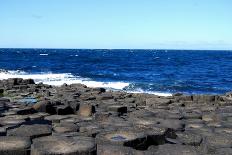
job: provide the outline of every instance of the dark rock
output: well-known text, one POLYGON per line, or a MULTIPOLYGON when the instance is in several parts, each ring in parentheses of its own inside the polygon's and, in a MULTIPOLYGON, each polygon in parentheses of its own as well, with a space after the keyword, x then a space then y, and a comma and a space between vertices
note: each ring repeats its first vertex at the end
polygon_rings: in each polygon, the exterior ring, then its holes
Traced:
POLYGON ((29 155, 30 153, 30 149, 29 151, 31 143, 29 138, 23 137, 7 136, 2 136, 4 137, 0 137, 0 154, 3 155, 29 155))
POLYGON ((10 136, 15 136, 30 137, 31 139, 40 137, 45 136, 51 135, 52 131, 52 129, 50 125, 40 125, 34 124, 36 125, 23 125, 17 128, 13 129, 7 131, 7 135, 10 136))
POLYGON ((58 115, 63 115, 74 114, 74 113, 73 109, 69 106, 65 105, 61 105, 53 107, 56 109, 58 115))
POLYGON ((97 144, 97 154, 100 155, 132 155, 133 153, 133 149, 129 147, 122 146, 116 145, 103 144, 99 144, 98 146, 97 144))
POLYGON ((199 103, 206 103, 215 102, 215 96, 213 95, 194 95, 193 97, 193 101, 199 103))
POLYGON ((67 115, 49 115, 51 116, 47 116, 43 119, 53 122, 51 123, 60 123, 60 121, 64 119, 69 118, 69 116, 67 115))
POLYGON ((177 132, 176 135, 177 135, 177 139, 181 144, 185 145, 200 146, 201 143, 203 139, 200 135, 194 133, 188 132, 177 132))
POLYGON ((114 98, 111 93, 103 93, 97 96, 97 100, 106 100, 113 99, 114 98))
POLYGON ((108 106, 108 111, 112 111, 120 113, 120 114, 127 113, 127 107, 122 105, 111 105, 113 106, 108 106))
POLYGON ((146 105, 149 106, 166 105, 167 105, 171 103, 171 100, 170 99, 160 98, 149 98, 147 99, 146 100, 146 105))
POLYGON ((232 155, 232 148, 219 148, 215 150, 215 155, 232 155))
POLYGON ((43 100, 45 101, 41 101, 37 103, 32 106, 33 109, 39 112, 45 112, 51 114, 56 114, 56 108, 55 110, 54 105, 52 105, 50 101, 43 100))
POLYGON ((187 100, 187 102, 191 101, 189 102, 193 101, 193 96, 181 95, 177 96, 174 96, 175 100, 175 101, 180 102, 186 102, 187 100))
POLYGON ((6 136, 6 128, 2 127, 0 127, 0 136, 6 136))
POLYGON ((215 134, 211 136, 207 136, 203 145, 204 145, 204 149, 209 153, 213 153, 217 150, 215 149, 222 148, 231 148, 232 144, 232 136, 229 134, 215 134))
POLYGON ((25 115, 32 114, 36 112, 33 108, 29 107, 28 107, 21 109, 17 111, 17 114, 20 115, 25 115))
POLYGON ((166 145, 161 145, 159 146, 157 151, 156 154, 159 155, 198 155, 197 149, 192 146, 183 145, 173 144, 164 144, 166 145))

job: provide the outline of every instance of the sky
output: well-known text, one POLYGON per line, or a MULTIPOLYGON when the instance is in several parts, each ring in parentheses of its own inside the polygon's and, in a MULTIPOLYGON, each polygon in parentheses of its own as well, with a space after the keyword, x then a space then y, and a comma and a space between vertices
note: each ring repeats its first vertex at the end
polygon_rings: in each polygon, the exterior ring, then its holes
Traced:
POLYGON ((106 49, 194 49, 221 49, 232 50, 232 0, 0 0, 0 48, 73 48, 106 49))

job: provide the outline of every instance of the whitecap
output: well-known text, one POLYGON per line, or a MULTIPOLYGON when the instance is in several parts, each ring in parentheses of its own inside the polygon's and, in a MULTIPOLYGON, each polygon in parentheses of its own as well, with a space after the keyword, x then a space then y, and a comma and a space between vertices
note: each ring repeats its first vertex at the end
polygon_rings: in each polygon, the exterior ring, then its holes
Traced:
MULTIPOLYGON (((75 76, 70 73, 45 73, 31 74, 23 71, 17 70, 12 70, 8 71, 4 70, 0 70, 0 80, 11 78, 17 78, 30 79, 34 79, 35 83, 41 83, 41 82, 45 84, 57 86, 60 86, 65 83, 67 84, 71 84, 80 83, 85 85, 89 87, 101 87, 109 89, 118 90, 124 90, 131 84, 127 82, 107 82, 95 81, 91 79, 87 78, 84 78, 79 76, 75 76)), ((171 93, 159 92, 142 90, 142 89, 139 88, 137 89, 125 92, 136 93, 143 93, 152 94, 160 96, 169 96, 173 95, 171 93)))
POLYGON ((94 81, 88 78, 84 78, 77 76, 75 76, 70 73, 47 73, 31 74, 21 71, 15 70, 17 71, 8 71, 0 72, 0 80, 11 78, 17 78, 30 79, 34 79, 35 83, 39 83, 42 82, 42 83, 51 85, 60 86, 65 83, 68 84, 80 83, 85 85, 89 87, 102 87, 106 88, 113 89, 121 90, 126 87, 129 86, 130 83, 122 82, 106 82, 94 81))
POLYGON ((165 97, 172 96, 172 94, 170 93, 164 92, 150 91, 146 91, 140 88, 138 88, 136 89, 131 91, 127 91, 127 92, 132 93, 142 93, 151 94, 159 96, 164 96, 165 97))
POLYGON ((47 56, 49 54, 44 53, 42 53, 38 55, 42 56, 47 56))

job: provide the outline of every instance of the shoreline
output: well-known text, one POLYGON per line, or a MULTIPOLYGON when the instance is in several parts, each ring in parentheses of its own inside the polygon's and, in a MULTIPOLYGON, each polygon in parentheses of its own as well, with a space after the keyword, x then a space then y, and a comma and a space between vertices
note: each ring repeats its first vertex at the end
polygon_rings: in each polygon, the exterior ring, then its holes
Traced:
POLYGON ((221 95, 186 95, 178 93, 166 97, 142 93, 129 93, 121 91, 107 91, 103 88, 89 88, 82 84, 63 85, 59 87, 40 83, 36 84, 32 79, 25 79, 13 78, 15 79, 0 80, 0 144, 5 143, 4 148, 0 146, 0 154, 8 152, 18 154, 22 152, 25 154, 32 154, 39 151, 44 152, 57 153, 70 153, 97 154, 106 155, 115 153, 115 151, 119 154, 139 154, 143 155, 156 154, 182 154, 187 151, 190 154, 210 154, 231 153, 232 129, 232 93, 228 93, 221 95), (16 149, 12 147, 11 143, 24 144, 16 149), (62 147, 62 150, 56 150, 57 147, 62 147))

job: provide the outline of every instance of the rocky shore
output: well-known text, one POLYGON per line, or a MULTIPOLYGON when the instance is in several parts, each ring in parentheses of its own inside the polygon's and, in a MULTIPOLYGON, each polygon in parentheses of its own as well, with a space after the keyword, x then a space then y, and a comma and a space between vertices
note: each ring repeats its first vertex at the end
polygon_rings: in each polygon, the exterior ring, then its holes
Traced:
POLYGON ((178 93, 168 97, 164 97, 147 94, 136 94, 114 91, 107 91, 103 88, 89 88, 81 84, 64 85, 58 87, 42 84, 35 84, 32 79, 10 79, 0 81, 0 155, 92 155, 96 154, 101 155, 206 155, 232 155, 232 98, 231 93, 220 95, 197 95, 189 96, 178 93))

